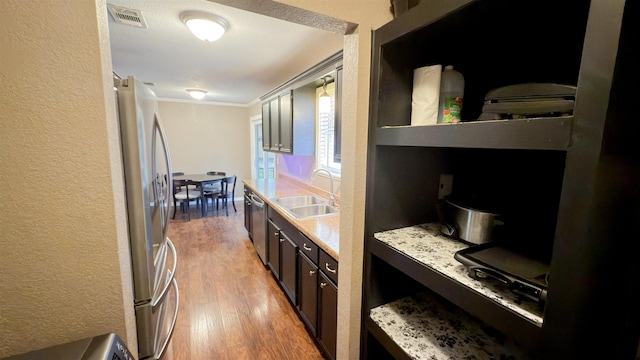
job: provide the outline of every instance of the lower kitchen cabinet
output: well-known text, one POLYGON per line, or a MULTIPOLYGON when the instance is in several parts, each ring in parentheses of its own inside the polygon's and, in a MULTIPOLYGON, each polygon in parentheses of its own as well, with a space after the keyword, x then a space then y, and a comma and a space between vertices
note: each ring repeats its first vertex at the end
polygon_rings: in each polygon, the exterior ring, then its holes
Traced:
POLYGON ((318 269, 317 265, 301 252, 299 254, 299 288, 298 309, 302 318, 309 330, 314 336, 316 335, 318 308, 318 269))
POLYGON ((336 355, 337 323, 337 301, 338 289, 336 285, 321 271, 319 275, 318 292, 318 317, 317 338, 324 352, 328 355, 330 359, 335 359, 336 355))
POLYGON ((272 273, 276 279, 280 280, 280 229, 271 219, 267 219, 267 239, 268 255, 267 264, 272 273))
POLYGON ((291 302, 310 334, 314 337, 319 348, 328 359, 335 359, 336 350, 338 262, 330 256, 315 243, 299 231, 295 226, 276 211, 269 207, 268 212, 268 243, 269 250, 268 265, 279 284, 291 302))
POLYGON ((297 304, 297 272, 298 246, 286 235, 284 231, 280 231, 280 265, 280 283, 284 291, 293 304, 297 304))

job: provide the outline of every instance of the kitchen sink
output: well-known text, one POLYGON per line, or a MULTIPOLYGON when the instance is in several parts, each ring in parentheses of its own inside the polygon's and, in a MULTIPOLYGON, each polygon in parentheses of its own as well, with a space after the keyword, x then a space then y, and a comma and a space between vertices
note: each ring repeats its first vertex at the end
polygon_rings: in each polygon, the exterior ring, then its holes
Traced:
POLYGON ((305 218, 316 217, 338 213, 339 209, 336 207, 330 206, 326 204, 313 204, 315 205, 310 205, 294 207, 288 209, 288 211, 294 215, 295 217, 300 219, 305 218))
POLYGON ((285 208, 291 208, 326 203, 321 199, 311 195, 302 195, 298 196, 293 196, 278 198, 275 201, 280 205, 285 208))
POLYGON ((328 205, 326 201, 314 195, 300 195, 298 196, 292 196, 279 198, 275 198, 275 202, 296 218, 301 219, 324 216, 338 213, 340 208, 328 205))

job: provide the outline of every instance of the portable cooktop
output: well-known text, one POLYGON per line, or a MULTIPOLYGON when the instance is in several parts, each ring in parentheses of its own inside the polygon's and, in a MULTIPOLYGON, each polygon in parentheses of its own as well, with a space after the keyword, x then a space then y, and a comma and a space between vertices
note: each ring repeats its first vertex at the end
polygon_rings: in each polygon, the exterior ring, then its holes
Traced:
POLYGON ((549 265, 526 257, 493 243, 481 244, 483 245, 473 246, 456 252, 454 258, 466 266, 469 276, 477 280, 488 278, 494 278, 506 284, 513 292, 538 302, 546 301, 549 271, 549 265))

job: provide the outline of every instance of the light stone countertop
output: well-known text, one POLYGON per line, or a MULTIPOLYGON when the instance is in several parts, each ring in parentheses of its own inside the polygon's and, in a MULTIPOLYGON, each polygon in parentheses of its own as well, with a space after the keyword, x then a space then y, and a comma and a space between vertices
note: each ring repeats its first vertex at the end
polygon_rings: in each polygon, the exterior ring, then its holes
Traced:
POLYGON ((315 192, 294 182, 281 179, 267 179, 263 180, 250 179, 242 181, 245 185, 267 202, 270 208, 274 209, 295 226, 305 235, 313 241, 330 256, 339 262, 339 251, 340 217, 339 213, 325 216, 305 219, 297 219, 291 215, 275 202, 276 198, 301 195, 315 195, 326 200, 327 197, 315 192))
POLYGON ((371 309, 370 318, 412 359, 444 360, 457 359, 529 359, 528 354, 523 350, 510 341, 498 338, 485 331, 482 325, 458 308, 450 304, 444 303, 428 293, 420 293, 371 309))
POLYGON ((380 241, 402 253, 418 261, 428 267, 479 293, 526 318, 537 326, 541 327, 543 322, 543 311, 539 304, 522 298, 497 281, 491 281, 487 279, 479 281, 468 276, 468 272, 463 264, 457 261, 454 257, 455 252, 466 248, 470 245, 446 237, 440 234, 438 224, 430 223, 376 233, 373 236, 380 241))

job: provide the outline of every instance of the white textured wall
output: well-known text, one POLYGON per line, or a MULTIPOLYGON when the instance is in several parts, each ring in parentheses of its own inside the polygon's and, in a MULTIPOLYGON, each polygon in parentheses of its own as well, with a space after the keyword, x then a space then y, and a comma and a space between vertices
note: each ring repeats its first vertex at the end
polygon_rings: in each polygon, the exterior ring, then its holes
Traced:
POLYGON ((130 281, 131 274, 125 221, 123 216, 124 202, 119 166, 115 160, 119 156, 110 71, 110 58, 105 2, 71 0, 41 1, 1 0, 0 6, 0 98, 0 187, 3 191, 0 203, 0 336, 0 357, 107 332, 116 332, 135 348, 135 330, 130 281))
MULTIPOLYGON (((167 140, 170 148, 173 170, 187 173, 205 173, 209 171, 224 171, 229 175, 237 175, 239 180, 251 178, 251 167, 250 158, 251 148, 250 137, 249 114, 246 107, 226 106, 192 102, 178 102, 160 101, 159 106, 159 112, 167 134, 167 140)), ((236 197, 242 196, 240 191, 236 191, 236 197)))

